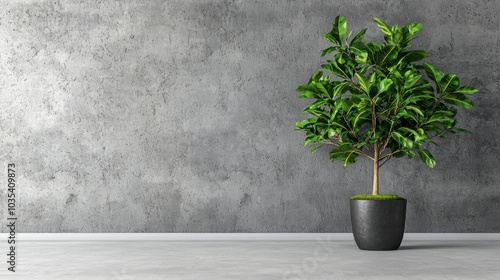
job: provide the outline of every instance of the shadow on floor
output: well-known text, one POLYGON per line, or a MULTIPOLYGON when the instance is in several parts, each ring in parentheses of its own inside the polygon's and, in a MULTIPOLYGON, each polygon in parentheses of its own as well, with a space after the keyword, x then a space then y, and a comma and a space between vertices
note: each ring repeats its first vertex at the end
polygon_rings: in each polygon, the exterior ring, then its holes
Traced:
POLYGON ((483 247, 489 245, 480 243, 470 244, 453 243, 451 244, 422 244, 402 245, 399 249, 399 250, 403 250, 424 249, 447 249, 466 248, 470 248, 468 249, 483 247))

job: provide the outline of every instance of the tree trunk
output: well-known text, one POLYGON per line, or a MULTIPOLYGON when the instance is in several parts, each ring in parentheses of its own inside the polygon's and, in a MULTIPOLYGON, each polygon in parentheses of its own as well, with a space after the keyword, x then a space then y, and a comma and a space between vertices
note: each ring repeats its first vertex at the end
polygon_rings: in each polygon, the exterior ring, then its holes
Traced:
POLYGON ((373 189, 372 194, 375 195, 379 195, 379 177, 378 179, 379 171, 379 143, 375 143, 374 146, 374 161, 373 180, 373 189))

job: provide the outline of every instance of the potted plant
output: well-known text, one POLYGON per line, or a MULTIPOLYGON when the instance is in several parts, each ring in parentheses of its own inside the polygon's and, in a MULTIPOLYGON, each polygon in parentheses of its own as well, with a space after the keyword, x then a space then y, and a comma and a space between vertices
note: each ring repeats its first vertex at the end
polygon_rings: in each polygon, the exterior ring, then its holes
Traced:
POLYGON ((397 25, 390 26, 381 19, 375 18, 375 22, 384 36, 382 44, 363 40, 366 28, 352 36, 352 31, 347 34, 348 26, 346 19, 341 16, 336 16, 331 32, 321 35, 333 45, 320 52, 322 56, 328 55, 332 58, 320 67, 324 70, 314 73, 307 84, 303 84, 298 87, 299 97, 313 99, 314 102, 304 109, 311 117, 296 123, 296 129, 305 131, 306 137, 304 144, 310 146, 313 152, 325 145, 331 145, 332 149, 329 154, 331 161, 341 160, 343 165, 347 166, 356 162, 359 156, 363 156, 373 161, 373 189, 371 194, 364 194, 351 197, 351 219, 354 237, 359 248, 367 250, 396 250, 403 239, 406 210, 406 200, 400 196, 388 194, 379 194, 379 170, 390 158, 413 157, 417 155, 428 167, 433 168, 437 162, 424 144, 432 143, 436 136, 447 140, 447 135, 459 132, 471 133, 464 129, 456 128, 457 107, 468 109, 472 107, 472 102, 466 95, 477 92, 476 88, 469 86, 461 86, 458 77, 454 74, 445 74, 429 63, 418 63, 429 56, 425 50, 410 50, 410 42, 423 25, 413 22, 401 27, 397 25))

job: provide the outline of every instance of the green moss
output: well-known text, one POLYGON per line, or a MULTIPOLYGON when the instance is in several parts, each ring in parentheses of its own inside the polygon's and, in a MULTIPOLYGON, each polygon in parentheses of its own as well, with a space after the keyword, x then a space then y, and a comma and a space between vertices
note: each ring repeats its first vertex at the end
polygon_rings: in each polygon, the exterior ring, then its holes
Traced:
POLYGON ((394 194, 381 194, 377 195, 367 194, 361 194, 353 196, 349 199, 354 200, 403 200, 404 198, 394 194))

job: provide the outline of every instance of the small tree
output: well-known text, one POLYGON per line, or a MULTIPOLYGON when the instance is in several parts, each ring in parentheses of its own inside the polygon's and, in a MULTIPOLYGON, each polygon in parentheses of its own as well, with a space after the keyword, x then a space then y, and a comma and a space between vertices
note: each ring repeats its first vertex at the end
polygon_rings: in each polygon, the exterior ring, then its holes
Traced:
POLYGON ((330 153, 330 161, 342 160, 343 165, 347 166, 356 162, 359 155, 367 157, 373 161, 373 195, 379 195, 379 168, 393 157, 399 158, 405 156, 412 158, 418 153, 421 160, 431 168, 435 166, 435 159, 429 150, 423 148, 424 144, 432 141, 435 136, 447 139, 447 134, 460 132, 471 133, 465 129, 455 128, 457 109, 453 105, 467 109, 472 108, 472 101, 465 96, 477 92, 476 88, 468 86, 460 87, 459 78, 454 74, 444 74, 428 63, 416 64, 430 55, 424 50, 409 50, 409 43, 423 25, 413 22, 401 27, 397 25, 389 26, 381 19, 375 18, 375 22, 385 36, 382 44, 364 41, 365 27, 351 39, 352 31, 346 36, 348 26, 344 17, 336 16, 331 32, 321 35, 334 45, 320 52, 322 56, 332 54, 332 59, 320 67, 333 75, 334 79, 320 71, 314 73, 307 84, 300 85, 297 90, 302 98, 316 99, 304 111, 315 116, 296 123, 296 129, 306 131, 305 146, 310 145, 313 152, 326 144, 335 146, 330 153), (423 76, 424 71, 427 77, 423 76))

